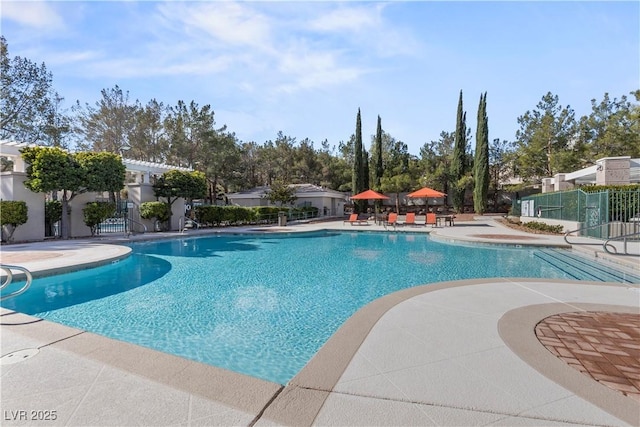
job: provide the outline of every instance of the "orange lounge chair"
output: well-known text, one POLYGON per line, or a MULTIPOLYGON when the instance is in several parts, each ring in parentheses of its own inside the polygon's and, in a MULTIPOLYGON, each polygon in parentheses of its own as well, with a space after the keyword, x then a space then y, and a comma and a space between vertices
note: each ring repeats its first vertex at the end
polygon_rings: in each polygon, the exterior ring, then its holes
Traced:
POLYGON ((437 225, 437 221, 436 214, 434 213, 427 213, 426 216, 425 226, 428 225, 432 225, 432 227, 437 225))
POLYGON ((388 217, 385 223, 384 224, 385 228, 388 226, 392 226, 395 228, 398 224, 397 220, 398 214, 396 213, 389 213, 388 217))
POLYGON ((348 220, 343 221, 343 223, 349 223, 352 225, 356 224, 357 225, 368 225, 368 223, 366 220, 362 220, 358 219, 358 214, 354 214, 351 214, 348 220))
POLYGON ((404 225, 416 225, 415 218, 415 213, 407 213, 406 216, 405 220, 403 224, 404 225))

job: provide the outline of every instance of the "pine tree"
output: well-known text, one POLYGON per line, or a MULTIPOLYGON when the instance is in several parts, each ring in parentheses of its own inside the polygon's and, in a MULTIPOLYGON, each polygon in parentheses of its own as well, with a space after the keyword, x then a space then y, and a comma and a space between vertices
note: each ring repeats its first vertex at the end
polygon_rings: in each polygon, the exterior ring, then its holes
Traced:
POLYGON ((466 187, 462 179, 465 175, 467 170, 466 159, 467 140, 466 119, 466 112, 463 111, 463 94, 461 89, 457 111, 456 129, 455 133, 453 157, 451 165, 451 170, 453 194, 453 203, 454 207, 457 212, 462 212, 464 203, 464 199, 466 187))
POLYGON ((488 119, 486 109, 486 91, 483 95, 481 94, 478 110, 478 118, 476 136, 476 146, 474 164, 474 178, 475 182, 474 191, 474 209, 477 214, 482 214, 486 211, 487 205, 487 200, 489 184, 489 149, 488 126, 488 119))

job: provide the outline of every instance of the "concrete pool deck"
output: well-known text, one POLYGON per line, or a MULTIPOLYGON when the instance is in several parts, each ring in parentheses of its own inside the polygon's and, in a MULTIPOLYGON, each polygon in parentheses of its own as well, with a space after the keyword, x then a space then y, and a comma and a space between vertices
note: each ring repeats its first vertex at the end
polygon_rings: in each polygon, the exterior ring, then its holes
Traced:
MULTIPOLYGON (((573 367, 547 349, 536 335, 537 323, 559 313, 640 313, 639 287, 611 283, 511 278, 458 281, 411 288, 381 298, 364 307, 345 323, 296 377, 282 386, 2 309, 0 326, 2 362, 1 371, 2 425, 487 425, 640 425, 640 401, 630 392, 626 396, 573 367)), ((18 264, 50 275, 53 268, 72 269, 76 262, 102 261, 125 256, 105 239, 2 246, 3 263, 18 264), (4 261, 9 253, 15 261, 4 261), (20 262, 20 254, 30 256, 20 262)), ((485 219, 449 227, 404 227, 397 231, 432 232, 435 239, 492 243, 566 245, 562 237, 521 233, 485 219)), ((383 231, 382 225, 356 226, 335 222, 268 228, 275 233, 327 229, 383 231)), ((620 257, 614 259, 621 268, 640 270, 638 258, 620 257)), ((599 258, 609 258, 599 245, 580 248, 599 258)), ((640 348, 635 347, 632 354, 640 361, 640 348)))

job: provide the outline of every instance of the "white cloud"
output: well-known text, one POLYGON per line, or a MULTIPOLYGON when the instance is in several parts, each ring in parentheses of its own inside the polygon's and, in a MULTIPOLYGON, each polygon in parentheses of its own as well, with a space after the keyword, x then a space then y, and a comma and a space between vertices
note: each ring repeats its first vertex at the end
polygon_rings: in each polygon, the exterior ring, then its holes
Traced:
POLYGON ((310 21, 310 28, 319 31, 327 32, 346 31, 358 32, 381 26, 381 12, 384 6, 376 3, 375 7, 362 6, 354 7, 340 7, 310 21))
POLYGON ((270 23, 268 18, 243 4, 232 2, 216 2, 212 3, 164 3, 158 9, 165 20, 178 21, 182 24, 185 34, 200 38, 204 35, 214 39, 210 42, 223 42, 227 47, 250 46, 261 48, 268 47, 270 42, 270 23))
POLYGON ((12 20, 22 25, 41 30, 59 30, 64 28, 64 23, 62 18, 56 12, 49 3, 41 1, 2 1, 0 4, 0 10, 3 19, 12 20))

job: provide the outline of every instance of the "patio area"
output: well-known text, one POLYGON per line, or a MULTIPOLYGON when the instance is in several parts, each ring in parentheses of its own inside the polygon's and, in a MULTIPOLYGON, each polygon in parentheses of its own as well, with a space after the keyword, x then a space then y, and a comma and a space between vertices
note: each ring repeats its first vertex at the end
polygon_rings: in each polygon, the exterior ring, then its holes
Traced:
MULTIPOLYGON (((362 308, 343 325, 296 377, 283 386, 2 309, 0 326, 3 426, 43 425, 91 426, 122 425, 583 425, 640 425, 640 294, 638 286, 615 283, 530 279, 514 277, 457 281, 415 287, 387 295, 362 308), (577 328, 571 315, 583 315, 577 328)), ((106 238, 81 241, 3 246, 2 258, 48 275, 58 268, 68 271, 80 262, 111 262, 129 254, 106 238)), ((405 231, 430 232, 435 239, 495 244, 567 245, 560 236, 532 235, 507 228, 490 219, 482 219, 449 227, 406 227, 405 231)), ((263 229, 247 228, 246 232, 291 232, 324 229, 385 231, 383 225, 352 226, 341 221, 263 229)), ((640 270, 637 258, 614 258, 608 260, 625 269, 640 270)), ((584 246, 579 249, 597 258, 608 258, 595 246, 584 246)), ((170 237, 178 233, 154 234, 132 239, 170 237)))

